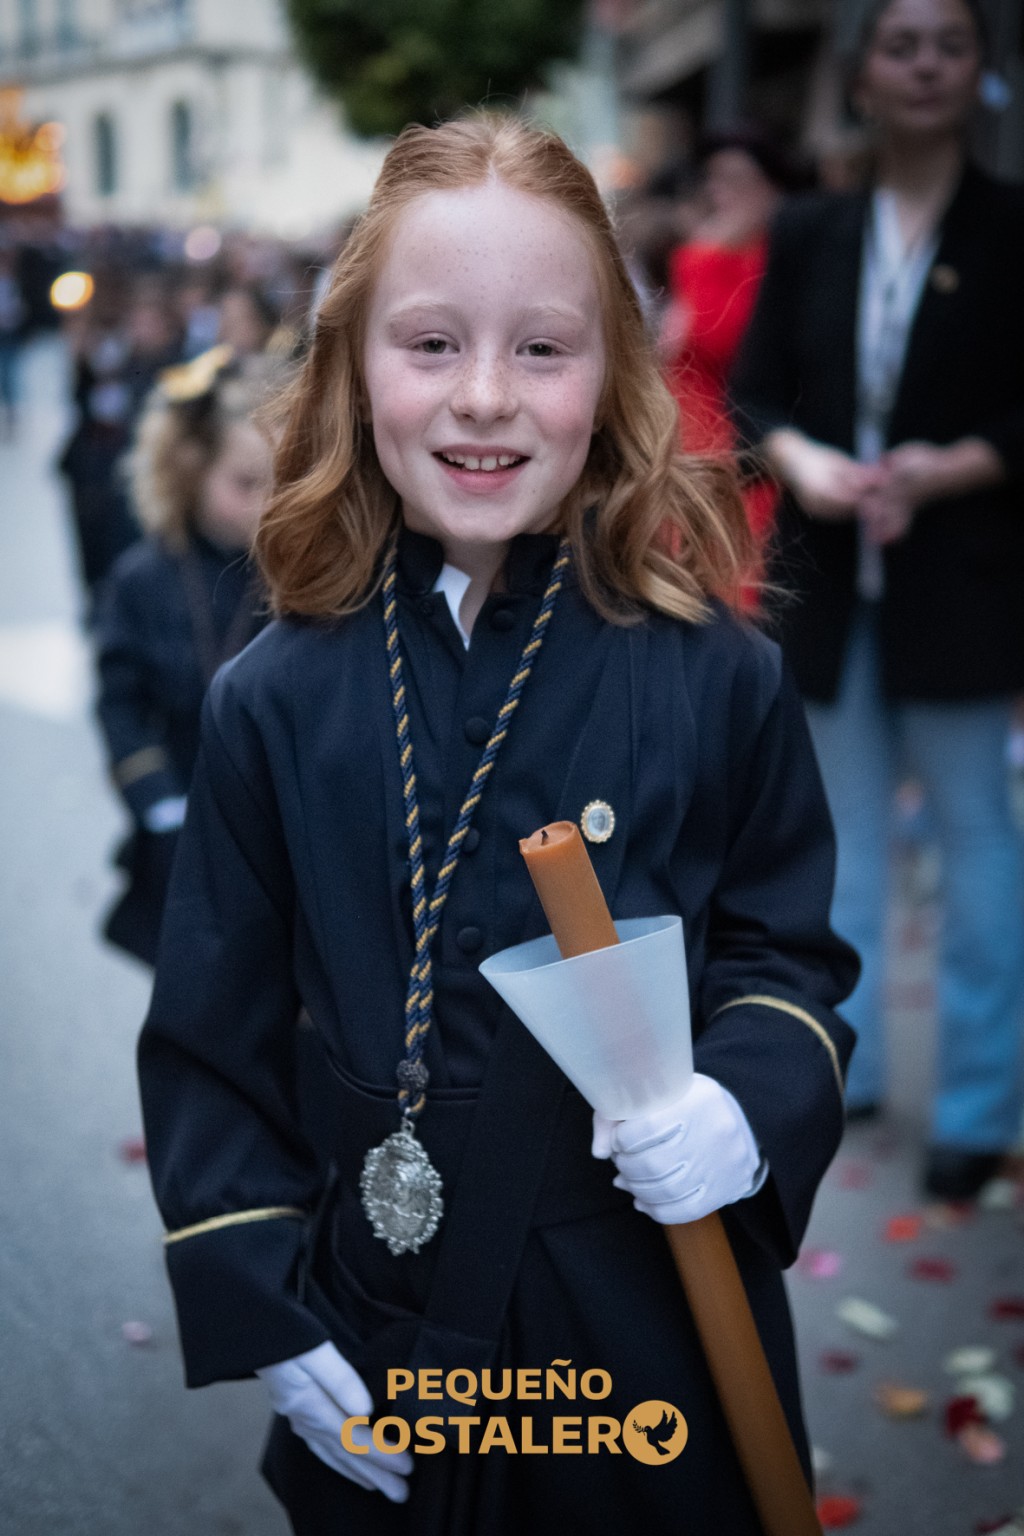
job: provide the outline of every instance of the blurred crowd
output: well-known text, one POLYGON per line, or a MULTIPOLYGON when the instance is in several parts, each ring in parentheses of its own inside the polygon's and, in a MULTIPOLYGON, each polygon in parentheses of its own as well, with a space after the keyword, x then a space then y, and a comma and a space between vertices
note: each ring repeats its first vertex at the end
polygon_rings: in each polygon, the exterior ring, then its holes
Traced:
POLYGON ((92 596, 118 556, 139 535, 138 513, 124 469, 147 401, 164 372, 219 345, 227 347, 238 362, 264 354, 288 356, 295 350, 306 323, 310 295, 302 286, 303 272, 285 270, 274 285, 228 269, 223 275, 182 271, 131 273, 99 269, 91 301, 67 325, 77 420, 58 465, 67 481, 83 582, 92 596))
POLYGON ((84 419, 93 415, 131 434, 131 426, 148 388, 166 361, 188 359, 224 338, 245 352, 258 351, 276 330, 300 335, 305 327, 316 284, 341 248, 343 229, 305 247, 240 231, 222 232, 205 225, 190 231, 109 225, 81 231, 65 227, 51 217, 23 216, 0 220, 0 430, 11 436, 18 415, 18 353, 30 336, 59 325, 66 337, 76 371, 74 399, 84 419), (90 298, 71 307, 54 300, 53 285, 61 273, 88 273, 90 298), (119 397, 109 390, 91 403, 88 393, 89 373, 125 386, 119 397))

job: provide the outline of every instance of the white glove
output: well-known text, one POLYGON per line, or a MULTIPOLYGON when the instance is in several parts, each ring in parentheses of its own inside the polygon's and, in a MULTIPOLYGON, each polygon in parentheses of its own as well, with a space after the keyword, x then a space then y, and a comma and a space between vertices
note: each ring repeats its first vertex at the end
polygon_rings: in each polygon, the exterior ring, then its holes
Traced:
POLYGON ((184 823, 187 806, 187 796, 166 797, 153 803, 143 814, 142 821, 146 830, 158 834, 179 830, 184 823))
POLYGON ((351 1416, 371 1416, 373 1409, 371 1396, 363 1380, 329 1340, 300 1356, 255 1371, 267 1388, 275 1412, 288 1418, 292 1427, 321 1461, 362 1487, 381 1491, 391 1502, 405 1503, 409 1492, 406 1480, 414 1465, 410 1452, 384 1453, 373 1446, 369 1426, 355 1426, 351 1432, 351 1443, 369 1448, 365 1454, 352 1454, 341 1445, 342 1421, 351 1416))
POLYGON ((593 1156, 613 1159, 619 1172, 613 1184, 633 1195, 636 1208, 663 1224, 689 1223, 759 1191, 768 1173, 744 1113, 731 1093, 715 1079, 696 1072, 685 1095, 673 1105, 655 1113, 616 1122, 594 1112, 593 1156))

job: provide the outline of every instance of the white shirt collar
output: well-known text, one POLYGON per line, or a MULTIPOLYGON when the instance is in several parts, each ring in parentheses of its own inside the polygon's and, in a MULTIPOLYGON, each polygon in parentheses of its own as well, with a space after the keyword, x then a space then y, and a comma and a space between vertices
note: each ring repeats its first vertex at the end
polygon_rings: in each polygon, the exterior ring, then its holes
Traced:
POLYGON ((471 578, 460 569, 445 562, 432 590, 436 593, 442 593, 446 600, 454 622, 465 648, 469 647, 470 635, 463 627, 460 616, 461 604, 470 584, 471 578))

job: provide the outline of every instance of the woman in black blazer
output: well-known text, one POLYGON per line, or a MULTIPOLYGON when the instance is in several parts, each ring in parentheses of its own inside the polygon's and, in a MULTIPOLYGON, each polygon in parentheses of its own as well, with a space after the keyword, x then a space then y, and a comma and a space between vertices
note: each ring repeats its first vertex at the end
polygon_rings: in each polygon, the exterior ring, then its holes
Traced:
POLYGON ((1024 872, 1009 805, 1005 753, 1012 696, 1024 680, 1024 190, 994 182, 966 159, 965 134, 977 95, 984 42, 980 9, 966 0, 887 0, 868 9, 854 81, 854 98, 878 135, 874 185, 864 194, 818 196, 790 204, 777 219, 761 294, 732 385, 746 437, 759 444, 788 493, 781 508, 771 578, 785 594, 774 605, 779 634, 803 691, 840 839, 834 923, 863 952, 864 976, 846 1009, 860 1036, 848 1083, 849 1110, 871 1113, 885 1094, 881 1030, 887 826, 894 777, 907 759, 928 787, 944 854, 946 911, 939 983, 939 1052, 925 1188, 948 1199, 974 1195, 1017 1136, 1021 1109, 1021 1012, 1024 995, 1024 872))

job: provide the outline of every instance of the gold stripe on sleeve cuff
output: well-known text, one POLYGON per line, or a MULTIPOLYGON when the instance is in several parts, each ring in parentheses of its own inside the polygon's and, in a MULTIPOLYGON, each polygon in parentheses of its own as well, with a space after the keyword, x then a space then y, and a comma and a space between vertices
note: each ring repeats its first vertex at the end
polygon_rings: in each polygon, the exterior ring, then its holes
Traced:
POLYGON ((111 771, 115 783, 123 789, 152 773, 165 769, 168 765, 168 757, 165 750, 158 746, 150 746, 135 751, 114 764, 111 771))
POLYGON ((838 1055, 834 1044, 824 1027, 806 1010, 789 1002, 768 995, 752 994, 729 1001, 716 1010, 712 1018, 729 1009, 748 1004, 758 1005, 778 1010, 795 1018, 811 1029, 825 1047, 829 1055, 841 1099, 845 1098, 845 1089, 838 1055))
POLYGON ((275 1206, 223 1214, 165 1234, 163 1240, 165 1246, 199 1235, 229 1227, 267 1220, 282 1218, 305 1219, 307 1212, 301 1208, 285 1206, 275 1206))

